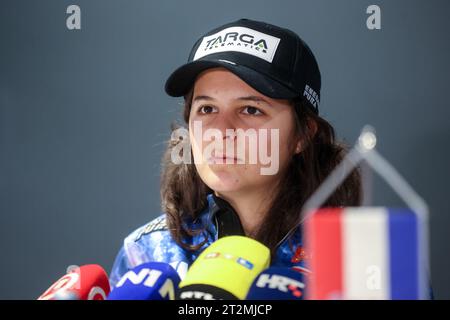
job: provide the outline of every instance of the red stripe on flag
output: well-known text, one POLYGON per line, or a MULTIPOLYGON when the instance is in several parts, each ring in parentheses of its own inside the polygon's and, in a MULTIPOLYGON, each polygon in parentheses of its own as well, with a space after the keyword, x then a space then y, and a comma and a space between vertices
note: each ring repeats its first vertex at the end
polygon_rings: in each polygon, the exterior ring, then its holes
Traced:
POLYGON ((341 299, 343 283, 342 274, 342 255, 341 218, 343 209, 335 208, 327 208, 321 209, 314 213, 305 223, 305 231, 307 250, 310 254, 310 266, 312 274, 308 283, 308 299, 341 299))

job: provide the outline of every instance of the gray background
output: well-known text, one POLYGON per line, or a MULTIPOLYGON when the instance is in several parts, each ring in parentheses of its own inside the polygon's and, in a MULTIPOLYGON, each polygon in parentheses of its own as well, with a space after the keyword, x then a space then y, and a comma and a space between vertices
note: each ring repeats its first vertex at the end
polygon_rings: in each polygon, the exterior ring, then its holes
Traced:
MULTIPOLYGON (((450 11, 450 1, 317 1, 60 1, 2 1, 0 5, 0 289, 0 299, 34 299, 73 264, 99 263, 109 272, 123 237, 160 213, 159 188, 160 160, 171 121, 180 115, 180 101, 166 96, 163 90, 164 81, 171 71, 186 60, 192 45, 201 34, 218 25, 243 17, 262 20, 294 30, 309 44, 318 59, 323 77, 321 112, 335 127, 341 139, 353 144, 364 123, 370 123, 377 129, 380 152, 391 161, 431 206, 431 228, 432 279, 436 298, 450 298, 450 245, 448 192, 450 153, 448 149, 450 136, 448 95, 449 55, 448 15, 450 11), (379 4, 382 11, 382 30, 370 32, 366 27, 366 7, 371 4, 379 4), (82 30, 70 31, 66 28, 66 7, 73 3, 80 5, 82 12, 82 30)), ((375 205, 399 205, 403 204, 380 179, 375 179, 375 205)))

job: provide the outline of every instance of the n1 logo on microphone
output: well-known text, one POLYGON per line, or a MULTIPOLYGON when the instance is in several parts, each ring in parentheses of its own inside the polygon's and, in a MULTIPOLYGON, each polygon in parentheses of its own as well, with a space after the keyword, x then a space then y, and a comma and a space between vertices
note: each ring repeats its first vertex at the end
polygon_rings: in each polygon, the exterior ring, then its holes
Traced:
MULTIPOLYGON (((154 287, 156 283, 159 279, 163 273, 159 270, 151 269, 147 268, 143 268, 137 273, 132 270, 128 271, 120 280, 117 284, 115 288, 120 288, 128 281, 135 285, 143 285, 149 288, 154 287)), ((168 277, 158 291, 161 296, 166 298, 168 295, 171 300, 175 300, 175 287, 173 281, 168 277)))
POLYGON ((158 270, 152 270, 147 268, 143 268, 137 274, 132 270, 127 272, 120 280, 115 287, 119 287, 123 286, 126 281, 129 280, 132 284, 137 285, 142 284, 145 286, 149 287, 153 287, 160 276, 161 276, 162 272, 158 270))

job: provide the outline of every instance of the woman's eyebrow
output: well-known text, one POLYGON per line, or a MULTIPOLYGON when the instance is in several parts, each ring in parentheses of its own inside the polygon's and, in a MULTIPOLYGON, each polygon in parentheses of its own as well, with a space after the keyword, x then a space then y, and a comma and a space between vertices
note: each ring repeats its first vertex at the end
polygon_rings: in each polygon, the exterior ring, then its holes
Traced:
POLYGON ((193 102, 195 102, 201 100, 214 101, 215 99, 209 96, 205 95, 198 95, 200 96, 196 96, 193 100, 193 102))
POLYGON ((258 102, 262 102, 268 105, 270 105, 270 103, 268 101, 261 97, 257 96, 247 96, 243 97, 237 98, 237 100, 249 101, 258 102))
MULTIPOLYGON (((245 96, 237 98, 236 99, 236 100, 245 101, 262 102, 270 106, 270 103, 262 97, 252 95, 250 96, 245 96)), ((193 100, 193 102, 194 102, 201 100, 214 101, 217 100, 212 97, 205 95, 197 95, 193 100)))

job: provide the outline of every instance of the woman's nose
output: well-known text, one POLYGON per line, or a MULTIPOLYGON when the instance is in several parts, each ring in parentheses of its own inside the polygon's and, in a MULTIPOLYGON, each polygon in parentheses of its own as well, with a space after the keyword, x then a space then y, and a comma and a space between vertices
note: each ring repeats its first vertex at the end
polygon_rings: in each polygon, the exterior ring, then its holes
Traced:
POLYGON ((236 122, 232 117, 227 115, 224 115, 217 118, 215 123, 214 125, 216 129, 220 131, 223 139, 225 139, 234 140, 236 135, 236 130, 237 126, 236 122))

